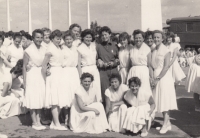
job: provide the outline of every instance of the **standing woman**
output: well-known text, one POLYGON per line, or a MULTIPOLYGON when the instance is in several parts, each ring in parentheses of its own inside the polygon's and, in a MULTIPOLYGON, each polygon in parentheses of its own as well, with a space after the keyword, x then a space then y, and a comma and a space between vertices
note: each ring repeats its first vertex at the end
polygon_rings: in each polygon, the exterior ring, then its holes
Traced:
POLYGON ((143 32, 140 30, 135 30, 133 33, 135 43, 134 47, 130 50, 130 56, 132 64, 132 66, 129 72, 127 80, 128 80, 133 77, 138 77, 141 81, 141 88, 146 88, 147 92, 150 92, 148 93, 152 94, 150 86, 149 77, 149 71, 147 63, 147 58, 151 51, 151 50, 144 42, 144 32, 143 32))
POLYGON ((132 45, 130 45, 130 38, 127 32, 124 32, 120 34, 119 37, 119 41, 121 45, 121 47, 119 49, 119 63, 120 61, 119 70, 119 74, 121 75, 122 83, 125 84, 126 84, 127 80, 128 73, 131 66, 130 54, 130 50, 132 47, 132 45))
POLYGON ((173 79, 170 70, 169 72, 169 67, 171 55, 170 51, 167 48, 162 42, 163 40, 163 32, 156 30, 154 33, 154 42, 156 45, 156 49, 152 52, 150 58, 151 56, 150 63, 151 61, 151 66, 153 69, 153 80, 154 78, 153 85, 155 86, 153 90, 153 94, 156 106, 156 111, 158 112, 162 112, 164 117, 164 122, 162 128, 160 129, 160 133, 163 134, 167 132, 169 130, 171 130, 171 125, 169 115, 169 111, 172 110, 176 110, 177 108, 176 96, 175 91, 173 79))
POLYGON ((96 90, 98 95, 97 97, 97 101, 102 101, 101 95, 100 78, 99 72, 96 65, 96 56, 97 58, 96 46, 94 42, 93 44, 94 38, 94 36, 91 30, 90 29, 86 29, 81 33, 82 43, 78 48, 79 58, 81 66, 81 70, 79 67, 79 74, 81 74, 85 72, 87 72, 93 75, 94 76, 94 80, 92 85, 91 86, 91 87, 95 87, 96 90))
POLYGON ((155 46, 153 38, 153 31, 146 31, 145 34, 145 43, 149 46, 151 50, 154 50, 156 46, 155 46))
POLYGON ((181 47, 179 47, 181 46, 177 43, 172 42, 174 41, 174 34, 173 32, 169 32, 171 33, 167 34, 167 41, 166 45, 169 50, 171 53, 171 57, 169 65, 170 68, 171 66, 172 76, 173 78, 175 83, 180 84, 180 83, 182 80, 183 79, 186 77, 180 66, 178 62, 178 58, 177 60, 179 52, 179 51, 181 47))
MULTIPOLYGON (((67 102, 67 107, 66 105, 65 109, 69 109, 74 100, 75 91, 80 84, 79 74, 77 66, 78 66, 78 56, 77 47, 73 45, 72 45, 74 38, 73 40, 73 35, 71 31, 66 31, 68 32, 65 32, 63 37, 64 43, 64 45, 62 45, 62 51, 64 58, 62 65, 63 69, 63 73, 62 82, 63 93, 67 94, 66 95, 65 97, 67 102)), ((69 110, 65 110, 65 124, 67 125, 68 116, 69 110)))
POLYGON ((24 103, 23 105, 29 109, 30 109, 31 118, 33 123, 32 124, 32 128, 39 130, 45 129, 45 126, 42 126, 41 122, 40 124, 40 118, 41 110, 44 106, 45 100, 45 82, 42 75, 41 71, 42 67, 42 63, 44 59, 45 55, 46 49, 45 47, 41 45, 43 38, 43 31, 39 29, 37 29, 33 31, 32 35, 33 39, 33 43, 25 50, 23 60, 24 63, 23 68, 23 74, 25 90, 25 96, 24 103), (28 71, 27 69, 27 65, 31 65, 31 67, 28 71))
POLYGON ((78 46, 81 44, 80 36, 81 32, 81 26, 75 23, 73 24, 69 27, 70 32, 71 30, 74 35, 73 38, 74 38, 73 43, 73 45, 77 47, 78 46))
POLYGON ((15 66, 17 62, 19 59, 23 59, 23 51, 24 53, 22 46, 20 45, 22 38, 21 34, 19 33, 15 33, 13 37, 13 41, 14 43, 7 48, 6 55, 7 59, 10 61, 12 66, 15 66))
POLYGON ((62 53, 62 51, 59 45, 61 41, 62 35, 61 31, 60 30, 56 30, 51 33, 50 38, 52 42, 51 45, 48 46, 43 63, 42 64, 42 72, 44 79, 46 82, 46 90, 45 107, 50 108, 53 116, 53 122, 52 122, 50 127, 51 129, 62 130, 66 130, 68 129, 64 126, 61 126, 59 119, 60 109, 67 106, 67 101, 65 95, 66 92, 63 93, 62 89, 61 80, 62 82, 61 78, 63 77, 63 70, 62 65, 64 57, 62 53), (50 69, 51 74, 48 77, 46 76, 47 72, 47 68, 48 68, 47 64, 50 64, 51 68, 50 69))

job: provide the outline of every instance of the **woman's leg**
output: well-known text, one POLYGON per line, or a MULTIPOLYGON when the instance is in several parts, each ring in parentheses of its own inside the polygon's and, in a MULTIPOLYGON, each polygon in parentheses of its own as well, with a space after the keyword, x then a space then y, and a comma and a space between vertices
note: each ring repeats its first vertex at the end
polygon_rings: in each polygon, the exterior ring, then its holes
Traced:
POLYGON ((193 95, 195 106, 195 108, 200 108, 200 105, 199 94, 195 93, 193 95))
POLYGON ((53 118, 53 122, 55 126, 61 126, 60 122, 59 121, 59 117, 60 109, 57 105, 53 105, 51 109, 52 114, 53 118))
POLYGON ((36 116, 37 124, 40 126, 42 126, 41 122, 40 122, 41 110, 42 109, 36 109, 36 116))
POLYGON ((37 125, 35 126, 39 125, 37 123, 36 114, 36 110, 35 109, 31 109, 30 112, 32 121, 32 125, 37 125))
POLYGON ((65 125, 68 125, 69 124, 68 119, 69 121, 69 110, 71 109, 67 108, 64 108, 63 112, 64 112, 65 121, 65 125))
POLYGON ((162 128, 165 127, 167 127, 168 126, 170 122, 169 117, 169 111, 167 111, 163 112, 163 114, 164 120, 162 128))

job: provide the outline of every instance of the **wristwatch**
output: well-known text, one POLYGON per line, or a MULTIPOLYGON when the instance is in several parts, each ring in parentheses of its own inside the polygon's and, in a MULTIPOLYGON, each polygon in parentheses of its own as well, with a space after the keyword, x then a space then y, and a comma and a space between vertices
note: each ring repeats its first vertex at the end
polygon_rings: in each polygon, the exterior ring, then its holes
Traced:
POLYGON ((156 77, 157 81, 158 80, 162 79, 160 77, 156 77))

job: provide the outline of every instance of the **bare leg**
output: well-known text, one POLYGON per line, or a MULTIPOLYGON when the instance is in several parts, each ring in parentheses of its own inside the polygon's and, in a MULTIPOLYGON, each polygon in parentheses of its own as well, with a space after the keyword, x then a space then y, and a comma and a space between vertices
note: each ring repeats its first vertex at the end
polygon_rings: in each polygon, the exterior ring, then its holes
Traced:
POLYGON ((64 110, 65 121, 65 125, 68 125, 69 115, 69 110, 71 109, 67 108, 64 108, 63 112, 64 110))
POLYGON ((40 121, 41 109, 37 109, 36 112, 36 117, 37 123, 40 127, 42 125, 40 121))
POLYGON ((200 108, 200 105, 199 94, 195 93, 193 95, 195 106, 195 107, 200 108))
POLYGON ((38 124, 37 123, 36 114, 36 110, 35 109, 31 109, 30 112, 31 117, 32 121, 32 124, 37 126, 38 124))
POLYGON ((51 110, 53 117, 53 121, 55 126, 61 126, 60 122, 59 121, 59 117, 60 109, 57 105, 53 105, 51 109, 51 110))
POLYGON ((162 128, 167 127, 168 126, 170 122, 169 117, 169 111, 167 111, 163 112, 163 114, 164 120, 162 128))

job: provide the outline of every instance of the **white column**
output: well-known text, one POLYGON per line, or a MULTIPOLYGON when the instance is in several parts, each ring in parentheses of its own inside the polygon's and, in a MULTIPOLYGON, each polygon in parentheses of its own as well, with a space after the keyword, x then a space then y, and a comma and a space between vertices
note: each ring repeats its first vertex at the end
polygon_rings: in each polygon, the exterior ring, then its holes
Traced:
POLYGON ((147 31, 147 29, 152 30, 162 30, 162 19, 161 4, 161 0, 141 0, 141 28, 143 31, 147 31))
POLYGON ((9 32, 10 30, 10 15, 9 4, 9 0, 7 0, 7 28, 9 32))
POLYGON ((68 13, 69 15, 68 14, 69 22, 69 27, 71 24, 71 7, 70 0, 68 2, 68 11, 69 9, 68 13))
POLYGON ((32 25, 31 12, 31 1, 29 0, 29 8, 28 6, 29 12, 29 34, 32 34, 32 25))
POLYGON ((90 11, 89 0, 88 1, 87 7, 88 11, 87 12, 88 16, 87 14, 88 18, 87 16, 88 20, 88 29, 90 29, 90 11))
POLYGON ((51 0, 49 0, 49 29, 52 30, 52 22, 51 9, 51 0))

